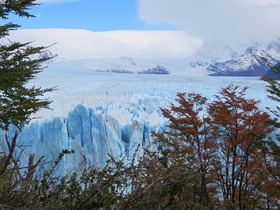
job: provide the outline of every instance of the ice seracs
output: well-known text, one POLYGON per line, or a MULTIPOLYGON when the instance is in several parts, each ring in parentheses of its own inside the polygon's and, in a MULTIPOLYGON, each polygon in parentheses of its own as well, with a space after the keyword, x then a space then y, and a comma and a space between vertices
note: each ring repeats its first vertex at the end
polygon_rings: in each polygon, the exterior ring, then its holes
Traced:
MULTIPOLYGON (((166 119, 161 115, 160 107, 166 108, 173 102, 178 92, 193 92, 200 93, 211 101, 221 88, 231 84, 237 85, 241 87, 248 86, 247 96, 261 101, 261 107, 264 111, 266 106, 274 107, 274 103, 267 98, 266 83, 257 77, 242 78, 230 77, 217 77, 184 75, 132 74, 100 73, 89 71, 83 68, 83 61, 76 61, 74 66, 72 60, 58 64, 52 63, 48 69, 39 74, 37 79, 32 81, 30 85, 51 86, 58 86, 58 90, 47 95, 53 102, 50 110, 41 110, 33 117, 39 117, 24 129, 20 136, 18 143, 23 146, 17 150, 17 154, 23 154, 20 149, 24 148, 25 154, 35 153, 37 159, 44 155, 46 163, 58 157, 61 151, 66 149, 76 151, 64 157, 57 171, 59 175, 66 174, 74 170, 78 170, 87 166, 103 167, 109 157, 131 161, 134 156, 141 155, 144 148, 151 146, 152 139, 151 130, 159 131, 165 129, 166 119)), ((20 159, 27 162, 27 157, 20 159)))

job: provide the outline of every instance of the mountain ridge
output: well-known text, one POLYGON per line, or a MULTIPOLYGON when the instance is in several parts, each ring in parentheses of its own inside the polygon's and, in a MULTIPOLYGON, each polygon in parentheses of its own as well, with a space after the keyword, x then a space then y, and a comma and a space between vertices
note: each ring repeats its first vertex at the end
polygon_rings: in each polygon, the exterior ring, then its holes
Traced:
MULTIPOLYGON (((165 73, 175 74, 188 74, 190 73, 200 75, 208 74, 211 76, 262 76, 269 70, 269 66, 275 65, 280 59, 280 38, 276 37, 274 40, 246 43, 231 45, 227 43, 215 41, 206 41, 202 44, 199 40, 193 40, 184 33, 179 31, 131 31, 127 30, 121 31, 95 32, 77 29, 35 29, 29 30, 25 29, 12 32, 10 38, 25 42, 33 39, 35 45, 44 45, 50 46, 48 54, 59 54, 53 61, 74 60, 92 60, 92 66, 88 66, 92 71, 105 72, 125 73, 146 72, 150 69, 154 69, 158 66, 161 66, 165 73), (259 58, 266 58, 269 65, 263 61, 265 60, 259 58), (183 43, 181 47, 178 43, 183 43), (138 59, 137 63, 134 59, 138 59)), ((149 74, 157 72, 149 70, 149 74)))

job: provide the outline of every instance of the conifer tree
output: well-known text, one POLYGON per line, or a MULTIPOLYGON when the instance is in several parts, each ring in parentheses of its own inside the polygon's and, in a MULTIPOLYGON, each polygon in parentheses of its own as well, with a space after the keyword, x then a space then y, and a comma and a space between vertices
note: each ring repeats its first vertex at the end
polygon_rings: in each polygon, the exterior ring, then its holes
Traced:
MULTIPOLYGON (((280 135, 276 133, 276 138, 272 141, 266 141, 264 145, 263 154, 264 152, 266 162, 266 166, 269 172, 272 179, 270 186, 268 186, 268 192, 270 195, 275 195, 280 193, 280 135)), ((268 91, 270 95, 268 97, 273 100, 277 102, 280 102, 280 83, 274 78, 262 78, 268 83, 267 87, 267 91, 268 91)), ((278 105, 275 110, 271 109, 271 107, 266 107, 279 119, 280 115, 280 106, 278 105)), ((269 66, 271 67, 271 71, 277 74, 280 74, 280 64, 279 64, 275 66, 269 66)), ((278 129, 280 128, 280 124, 279 120, 274 122, 273 121, 273 125, 278 129)), ((278 207, 280 207, 280 203, 278 203, 278 207)))
MULTIPOLYGON (((280 83, 274 78, 262 78, 268 83, 267 90, 270 93, 269 98, 278 102, 280 102, 280 83)), ((277 74, 280 74, 280 63, 279 65, 272 67, 271 66, 271 71, 277 74)), ((273 112, 278 116, 280 115, 280 114, 276 112, 279 112, 280 110, 280 106, 276 106, 277 110, 273 112)))
POLYGON ((1 157, 0 164, 0 175, 2 175, 6 170, 12 158, 13 153, 16 146, 16 142, 18 135, 24 126, 29 123, 31 119, 31 115, 41 108, 47 108, 51 101, 42 97, 45 92, 53 91, 53 88, 44 89, 36 87, 28 87, 27 84, 31 79, 35 78, 35 75, 42 71, 44 67, 41 65, 52 57, 42 56, 46 49, 46 47, 32 47, 30 42, 23 43, 10 41, 9 39, 9 35, 12 30, 16 30, 21 26, 8 21, 9 15, 13 14, 14 15, 27 18, 34 16, 28 12, 32 7, 36 5, 35 0, 0 0, 0 17, 4 24, 0 26, 0 107, 0 129, 7 132, 11 127, 15 127, 14 132, 10 137, 7 133, 1 140, 1 144, 7 144, 8 151, 6 151, 7 156, 1 157))

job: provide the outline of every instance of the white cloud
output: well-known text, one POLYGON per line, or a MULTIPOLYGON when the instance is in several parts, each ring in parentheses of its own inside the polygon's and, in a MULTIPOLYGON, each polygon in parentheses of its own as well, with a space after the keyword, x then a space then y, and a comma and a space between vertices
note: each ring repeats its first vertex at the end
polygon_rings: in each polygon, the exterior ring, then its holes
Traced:
POLYGON ((24 42, 35 40, 33 41, 36 46, 40 45, 47 46, 57 42, 57 45, 52 46, 50 50, 54 53, 58 54, 61 58, 74 59, 99 58, 105 58, 125 56, 130 56, 136 58, 154 58, 177 57, 187 57, 193 54, 196 50, 200 48, 202 44, 202 39, 194 38, 183 32, 175 31, 120 31, 98 32, 93 32, 84 30, 64 29, 38 29, 36 30, 20 30, 12 32, 11 40, 18 40, 24 42))
POLYGON ((177 26, 181 29, 186 30, 189 34, 207 39, 217 39, 227 41, 245 41, 255 39, 266 39, 271 38, 276 35, 280 35, 280 0, 139 0, 139 12, 140 18, 149 23, 169 23, 177 26))
POLYGON ((253 5, 266 6, 270 5, 272 6, 276 6, 278 5, 279 7, 280 1, 278 0, 236 0, 240 2, 239 3, 247 5, 253 5))

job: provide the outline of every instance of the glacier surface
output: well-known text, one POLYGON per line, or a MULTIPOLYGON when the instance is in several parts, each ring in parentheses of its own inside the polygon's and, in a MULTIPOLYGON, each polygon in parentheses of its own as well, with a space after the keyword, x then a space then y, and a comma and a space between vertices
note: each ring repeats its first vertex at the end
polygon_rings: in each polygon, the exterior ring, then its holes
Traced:
MULTIPOLYGON (((256 99, 261 101, 260 108, 264 110, 268 106, 273 108, 277 103, 267 98, 266 83, 258 77, 212 77, 202 74, 195 76, 195 72, 186 72, 180 75, 176 74, 164 75, 126 74, 115 73, 93 72, 89 70, 91 63, 87 61, 65 61, 50 64, 49 68, 39 74, 37 78, 28 85, 46 87, 57 86, 57 90, 45 96, 50 98, 53 102, 49 109, 40 110, 34 117, 30 125, 26 126, 20 135, 18 141, 17 155, 22 155, 22 161, 27 162, 27 156, 22 154, 35 153, 37 160, 43 155, 45 163, 51 161, 58 157, 61 151, 65 149, 75 151, 74 153, 64 156, 62 161, 57 170, 57 174, 66 174, 74 170, 79 170, 87 166, 103 167, 109 156, 130 161, 133 157, 143 153, 143 149, 151 145, 152 140, 151 131, 163 130, 166 119, 161 114, 160 107, 165 108, 173 102, 178 92, 193 92, 200 93, 211 101, 222 88, 232 84, 242 87, 248 86, 247 97, 256 99)), ((4 134, 0 134, 0 138, 4 138, 4 134)))

